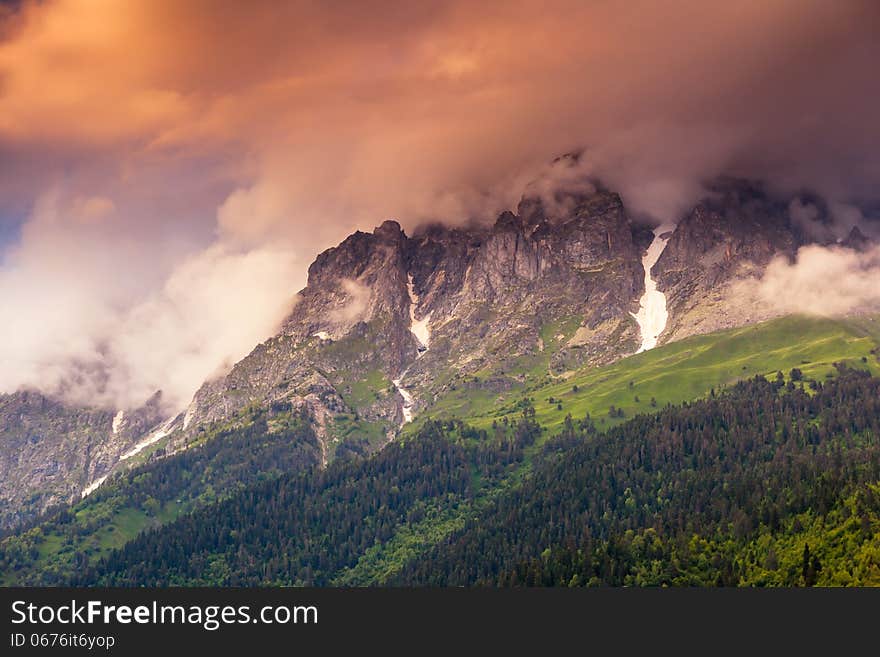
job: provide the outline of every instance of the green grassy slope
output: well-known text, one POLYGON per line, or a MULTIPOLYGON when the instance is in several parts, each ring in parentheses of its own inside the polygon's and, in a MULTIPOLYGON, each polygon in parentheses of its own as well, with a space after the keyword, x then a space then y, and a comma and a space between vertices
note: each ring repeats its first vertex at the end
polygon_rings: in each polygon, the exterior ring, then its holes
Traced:
POLYGON ((111 585, 455 585, 529 583, 552 585, 751 585, 876 584, 880 575, 877 536, 880 501, 880 380, 842 366, 833 380, 789 386, 757 376, 713 398, 640 416, 602 433, 587 423, 572 423, 534 456, 530 474, 519 481, 524 459, 542 430, 525 417, 513 432, 478 432, 459 422, 430 423, 417 439, 398 443, 363 461, 335 462, 312 477, 283 477, 249 488, 212 507, 200 509, 155 532, 143 534, 105 560, 72 573, 72 583, 111 585))
MULTIPOLYGON (((605 367, 581 369, 558 377, 549 371, 550 356, 573 328, 561 322, 547 327, 542 337, 545 350, 520 364, 525 375, 519 387, 498 392, 480 386, 488 381, 489 374, 477 376, 477 380, 446 395, 406 427, 405 438, 412 436, 429 419, 458 418, 479 429, 520 419, 525 400, 532 400, 537 420, 544 428, 543 436, 532 447, 526 448, 515 473, 490 485, 456 507, 427 515, 419 524, 402 528, 393 538, 364 556, 362 561, 339 576, 338 584, 354 584, 379 579, 376 573, 393 572, 404 560, 459 527, 465 516, 474 512, 530 470, 535 450, 560 427, 569 413, 577 420, 589 413, 601 430, 640 413, 648 413, 669 404, 693 400, 757 374, 775 377, 777 370, 788 374, 793 367, 801 369, 805 378, 822 379, 833 375, 835 361, 880 374, 876 345, 880 344, 880 317, 839 320, 799 317, 789 317, 752 326, 684 340, 629 357, 605 367), (623 417, 608 415, 611 405, 624 410, 623 417)), ((91 561, 122 545, 146 528, 165 523, 192 509, 192 505, 178 506, 178 496, 171 495, 150 507, 128 499, 129 484, 118 496, 110 495, 108 489, 73 508, 76 521, 62 528, 36 527, 20 538, 21 548, 33 551, 31 572, 55 565, 72 564, 75 552, 83 552, 91 561)), ((380 440, 384 434, 373 435, 354 417, 339 417, 336 429, 347 437, 380 440)), ((365 398, 373 388, 387 389, 387 382, 379 375, 352 382, 349 395, 365 398)), ((0 584, 19 580, 5 572, 0 563, 0 584)), ((160 468, 171 468, 174 464, 166 461, 160 468)), ((517 374, 508 363, 507 374, 517 374)))
POLYGON ((690 338, 625 358, 606 367, 577 370, 557 379, 545 378, 537 385, 526 385, 500 393, 466 388, 454 391, 425 412, 409 430, 414 431, 424 420, 451 417, 463 419, 476 427, 490 427, 493 422, 518 416, 522 399, 530 397, 537 413, 537 421, 551 431, 561 426, 567 414, 579 419, 588 413, 598 422, 609 426, 641 412, 649 412, 664 405, 697 399, 723 387, 758 374, 774 376, 778 370, 788 374, 792 368, 799 368, 806 378, 820 379, 833 375, 833 363, 838 362, 880 374, 880 363, 872 352, 880 342, 880 319, 867 317, 842 320, 792 316, 746 327, 690 338), (624 411, 624 417, 609 417, 611 405, 624 411))
POLYGON ((468 585, 476 583, 570 585, 875 585, 880 583, 880 495, 880 380, 849 368, 840 368, 833 380, 815 386, 783 385, 757 377, 729 388, 715 398, 641 415, 604 433, 579 433, 573 424, 536 459, 532 474, 520 487, 510 489, 451 536, 405 566, 389 583, 399 585, 468 585))
MULTIPOLYGON (((544 442, 560 428, 568 412, 576 419, 590 412, 601 428, 618 424, 637 413, 657 410, 666 405, 697 399, 738 381, 762 374, 774 379, 779 370, 787 376, 795 366, 802 371, 805 379, 823 379, 835 375, 834 362, 880 374, 880 365, 873 351, 880 342, 880 321, 870 318, 843 321, 801 317, 790 317, 753 326, 693 338, 630 357, 603 368, 581 370, 558 382, 545 375, 548 359, 543 353, 536 358, 542 362, 527 362, 532 377, 542 383, 500 396, 482 388, 461 389, 442 399, 406 429, 409 437, 428 420, 456 417, 475 427, 488 428, 505 416, 512 422, 520 417, 523 399, 534 399, 537 420, 546 430, 536 444, 526 449, 521 467, 507 479, 483 490, 475 498, 449 512, 427 517, 419 525, 404 527, 386 544, 376 545, 358 564, 340 575, 334 582, 341 585, 361 585, 384 580, 408 559, 461 527, 467 517, 479 512, 499 494, 522 481, 531 470, 534 458, 544 442), (625 410, 624 419, 607 417, 610 404, 625 410), (653 395, 658 408, 650 406, 653 395)), ((561 329, 554 325, 543 337, 548 349, 561 329)))

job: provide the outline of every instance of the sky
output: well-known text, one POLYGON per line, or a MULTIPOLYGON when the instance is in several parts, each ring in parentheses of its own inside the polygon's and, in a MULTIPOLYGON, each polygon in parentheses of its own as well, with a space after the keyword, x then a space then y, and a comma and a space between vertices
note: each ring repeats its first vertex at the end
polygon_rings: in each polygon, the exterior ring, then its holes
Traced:
POLYGON ((703 182, 723 173, 765 179, 781 193, 807 189, 823 194, 851 225, 877 196, 880 171, 879 5, 873 1, 743 0, 728 3, 688 1, 398 2, 251 2, 147 0, 0 1, 0 343, 0 393, 27 386, 109 408, 131 408, 161 387, 170 406, 183 407, 202 380, 222 372, 272 333, 288 310, 316 253, 392 217, 410 231, 425 221, 489 220, 518 201, 524 190, 570 184, 571 174, 549 164, 559 154, 583 150, 581 173, 595 175, 621 194, 633 215, 653 223, 675 220, 701 195, 703 182))

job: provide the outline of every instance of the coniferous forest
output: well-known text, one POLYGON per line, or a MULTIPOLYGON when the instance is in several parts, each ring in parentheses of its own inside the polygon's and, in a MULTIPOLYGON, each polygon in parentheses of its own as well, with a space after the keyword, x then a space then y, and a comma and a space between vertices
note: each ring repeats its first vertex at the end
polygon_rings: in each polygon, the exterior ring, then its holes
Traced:
POLYGON ((843 653, 832 610, 855 628, 867 623, 850 607, 815 604, 800 588, 880 587, 880 0, 561 0, 467 1, 0 0, 0 596, 10 597, 10 647, 115 648, 124 654, 189 645, 238 653, 278 642, 300 648, 375 634, 386 644, 473 647, 480 634, 500 653, 500 637, 550 653, 548 639, 596 629, 618 645, 676 629, 714 626, 704 648, 731 636, 765 647, 768 633, 812 643, 816 628, 833 627, 828 645, 843 653), (717 587, 716 598, 749 598, 748 604, 702 604, 717 587), (804 600, 802 608, 777 602, 781 594, 804 600), (697 595, 695 606, 665 602, 697 595))
POLYGON ((75 584, 138 585, 154 586, 169 585, 328 585, 345 569, 355 566, 363 553, 392 539, 401 526, 417 524, 428 516, 457 509, 473 499, 480 489, 491 485, 520 464, 526 447, 533 443, 540 430, 535 423, 523 419, 510 435, 492 440, 459 424, 432 423, 417 438, 402 445, 391 445, 371 459, 338 463, 324 471, 292 476, 249 489, 218 505, 185 517, 168 526, 143 534, 106 560, 74 578, 75 584))
POLYGON ((266 585, 717 586, 880 585, 880 381, 863 372, 841 367, 835 379, 805 382, 796 372, 770 380, 759 376, 702 400, 639 416, 603 432, 590 418, 567 419, 562 432, 550 438, 534 420, 534 410, 526 404, 518 420, 490 431, 473 429, 459 421, 429 421, 417 436, 370 456, 352 453, 328 466, 285 471, 279 456, 292 447, 297 461, 315 459, 312 435, 303 421, 293 417, 288 431, 269 437, 264 420, 248 429, 228 431, 203 446, 137 469, 96 497, 97 504, 156 505, 191 500, 191 510, 166 523, 156 523, 122 545, 95 558, 77 550, 76 535, 88 532, 70 511, 55 515, 26 535, 67 532, 73 556, 48 568, 34 566, 41 545, 14 538, 4 542, 0 563, 22 581, 56 584, 144 586, 175 585, 266 585), (242 449, 258 455, 260 477, 241 482, 233 470, 242 449))
POLYGON ((736 386, 724 395, 636 419, 591 439, 570 425, 564 436, 548 444, 535 475, 522 486, 497 500, 485 513, 422 558, 407 565, 393 581, 398 584, 599 585, 880 585, 880 381, 858 371, 844 371, 840 379, 808 390, 759 377, 736 386))

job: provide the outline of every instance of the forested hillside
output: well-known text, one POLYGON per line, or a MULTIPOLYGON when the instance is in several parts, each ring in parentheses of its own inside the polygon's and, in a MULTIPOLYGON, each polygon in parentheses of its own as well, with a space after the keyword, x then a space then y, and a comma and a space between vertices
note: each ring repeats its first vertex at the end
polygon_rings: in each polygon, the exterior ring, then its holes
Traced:
POLYGON ((220 428, 183 452, 150 462, 113 479, 76 505, 52 512, 29 528, 0 542, 0 581, 5 584, 57 584, 68 580, 74 572, 135 537, 142 530, 168 522, 181 515, 218 502, 251 485, 276 478, 287 472, 313 468, 320 463, 320 448, 310 422, 299 413, 276 407, 273 412, 258 410, 251 411, 245 425, 220 428))
POLYGON ((759 378, 734 386, 726 395, 641 417, 590 439, 570 423, 561 439, 550 443, 533 477, 498 500, 478 518, 407 567, 391 581, 396 584, 691 585, 739 585, 880 584, 880 381, 861 372, 846 370, 837 380, 806 386, 759 378))
POLYGON ((526 449, 541 431, 533 422, 523 419, 508 437, 501 435, 491 438, 484 432, 476 432, 456 424, 429 424, 416 440, 390 446, 374 457, 363 461, 337 462, 325 471, 292 475, 248 489, 224 502, 182 518, 168 526, 146 532, 92 569, 86 569, 74 576, 74 584, 137 585, 328 585, 358 563, 367 552, 390 541, 401 527, 430 524, 431 519, 467 508, 468 502, 518 468, 526 449))
POLYGON ((576 585, 805 585, 880 584, 880 379, 844 367, 833 381, 806 381, 797 370, 773 380, 757 377, 704 400, 637 417, 602 433, 590 418, 568 419, 560 436, 543 443, 528 406, 514 428, 475 431, 460 422, 430 423, 416 439, 390 446, 374 457, 341 462, 313 475, 288 475, 248 488, 222 502, 145 533, 72 577, 73 583, 124 585, 213 584, 576 585))

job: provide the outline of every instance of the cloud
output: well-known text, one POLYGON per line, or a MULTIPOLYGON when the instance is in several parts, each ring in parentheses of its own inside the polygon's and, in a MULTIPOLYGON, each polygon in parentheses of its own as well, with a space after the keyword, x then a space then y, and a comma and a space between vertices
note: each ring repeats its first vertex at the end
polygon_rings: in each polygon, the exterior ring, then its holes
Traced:
POLYGON ((109 206, 100 199, 74 199, 68 206, 59 192, 43 196, 25 227, 23 242, 0 271, 0 295, 7 309, 0 331, 0 390, 11 392, 23 386, 36 388, 80 404, 122 408, 135 408, 160 388, 169 411, 183 407, 201 382, 245 356, 255 345, 273 333, 291 307, 302 267, 292 250, 269 246, 241 251, 218 242, 190 256, 164 263, 161 254, 154 254, 153 263, 159 274, 157 288, 145 294, 141 287, 151 272, 136 270, 142 247, 138 242, 106 233, 106 227, 91 220, 80 222, 82 208, 106 211, 109 206))
POLYGON ((298 261, 289 251, 265 248, 243 252, 232 252, 218 244, 179 265, 159 292, 126 312, 121 323, 107 339, 111 378, 108 391, 114 399, 137 403, 160 387, 173 408, 182 408, 201 383, 219 373, 224 373, 260 342, 273 334, 292 307, 298 261))
POLYGON ((771 262, 760 281, 753 283, 759 300, 783 314, 798 313, 823 316, 840 316, 857 311, 880 310, 880 246, 865 252, 839 247, 825 247, 818 245, 810 245, 800 248, 795 263, 789 263, 785 258, 780 257, 771 262))
POLYGON ((341 284, 343 290, 345 294, 345 302, 343 306, 331 312, 330 316, 330 320, 335 323, 349 325, 358 321, 363 320, 369 304, 371 293, 369 288, 365 285, 353 279, 342 279, 341 284))
POLYGON ((72 217, 77 221, 84 223, 99 223, 110 217, 115 212, 115 205, 111 199, 99 196, 85 197, 80 197, 75 200, 72 210, 72 217))
POLYGON ((877 3, 788 0, 709 3, 694 1, 609 3, 560 0, 490 4, 459 1, 311 3, 133 0, 122 5, 104 0, 25 1, 17 11, 0 13, 0 217, 23 223, 20 242, 0 257, 0 305, 15 310, 0 339, 0 391, 26 385, 104 390, 108 405, 133 400, 151 387, 172 385, 175 398, 198 377, 247 351, 284 311, 314 255, 357 229, 365 230, 394 217, 409 231, 425 221, 490 221, 528 189, 551 203, 564 202, 558 191, 588 184, 581 176, 595 176, 620 193, 632 213, 654 223, 677 218, 702 192, 702 182, 722 173, 765 178, 787 195, 809 189, 827 195, 836 226, 864 222, 854 214, 875 194, 880 174, 880 92, 875 63, 880 59, 877 3), (552 160, 574 150, 583 153, 575 167, 552 160), (247 304, 250 293, 258 308, 230 313, 230 306, 247 304), (250 279, 239 268, 255 266, 260 279, 250 279), (153 349, 156 361, 139 356, 153 349))
MULTIPOLYGON (((650 3, 521 2, 489 9, 462 2, 428 2, 401 9, 399 3, 252 3, 239 7, 229 3, 129 2, 121 10, 93 0, 56 0, 26 4, 19 28, 0 45, 0 138, 8 144, 63 153, 85 169, 107 152, 134 176, 144 167, 199 155, 217 175, 230 176, 232 204, 246 196, 273 194, 271 213, 258 218, 259 232, 289 233, 314 221, 360 225, 394 215, 405 222, 435 219, 457 220, 496 213, 521 191, 510 188, 561 153, 584 147, 595 168, 641 212, 674 215, 699 193, 701 180, 728 169, 777 179, 780 184, 819 186, 839 197, 870 191, 880 171, 875 117, 880 107, 873 64, 880 52, 874 33, 880 13, 874 2, 749 2, 711 6, 698 2, 650 3)), ((247 212, 234 221, 245 232, 254 215, 247 212)))
POLYGON ((789 201, 788 212, 793 224, 800 228, 812 239, 819 241, 827 241, 831 239, 833 235, 833 231, 827 222, 820 222, 821 212, 815 203, 796 197, 789 201))

